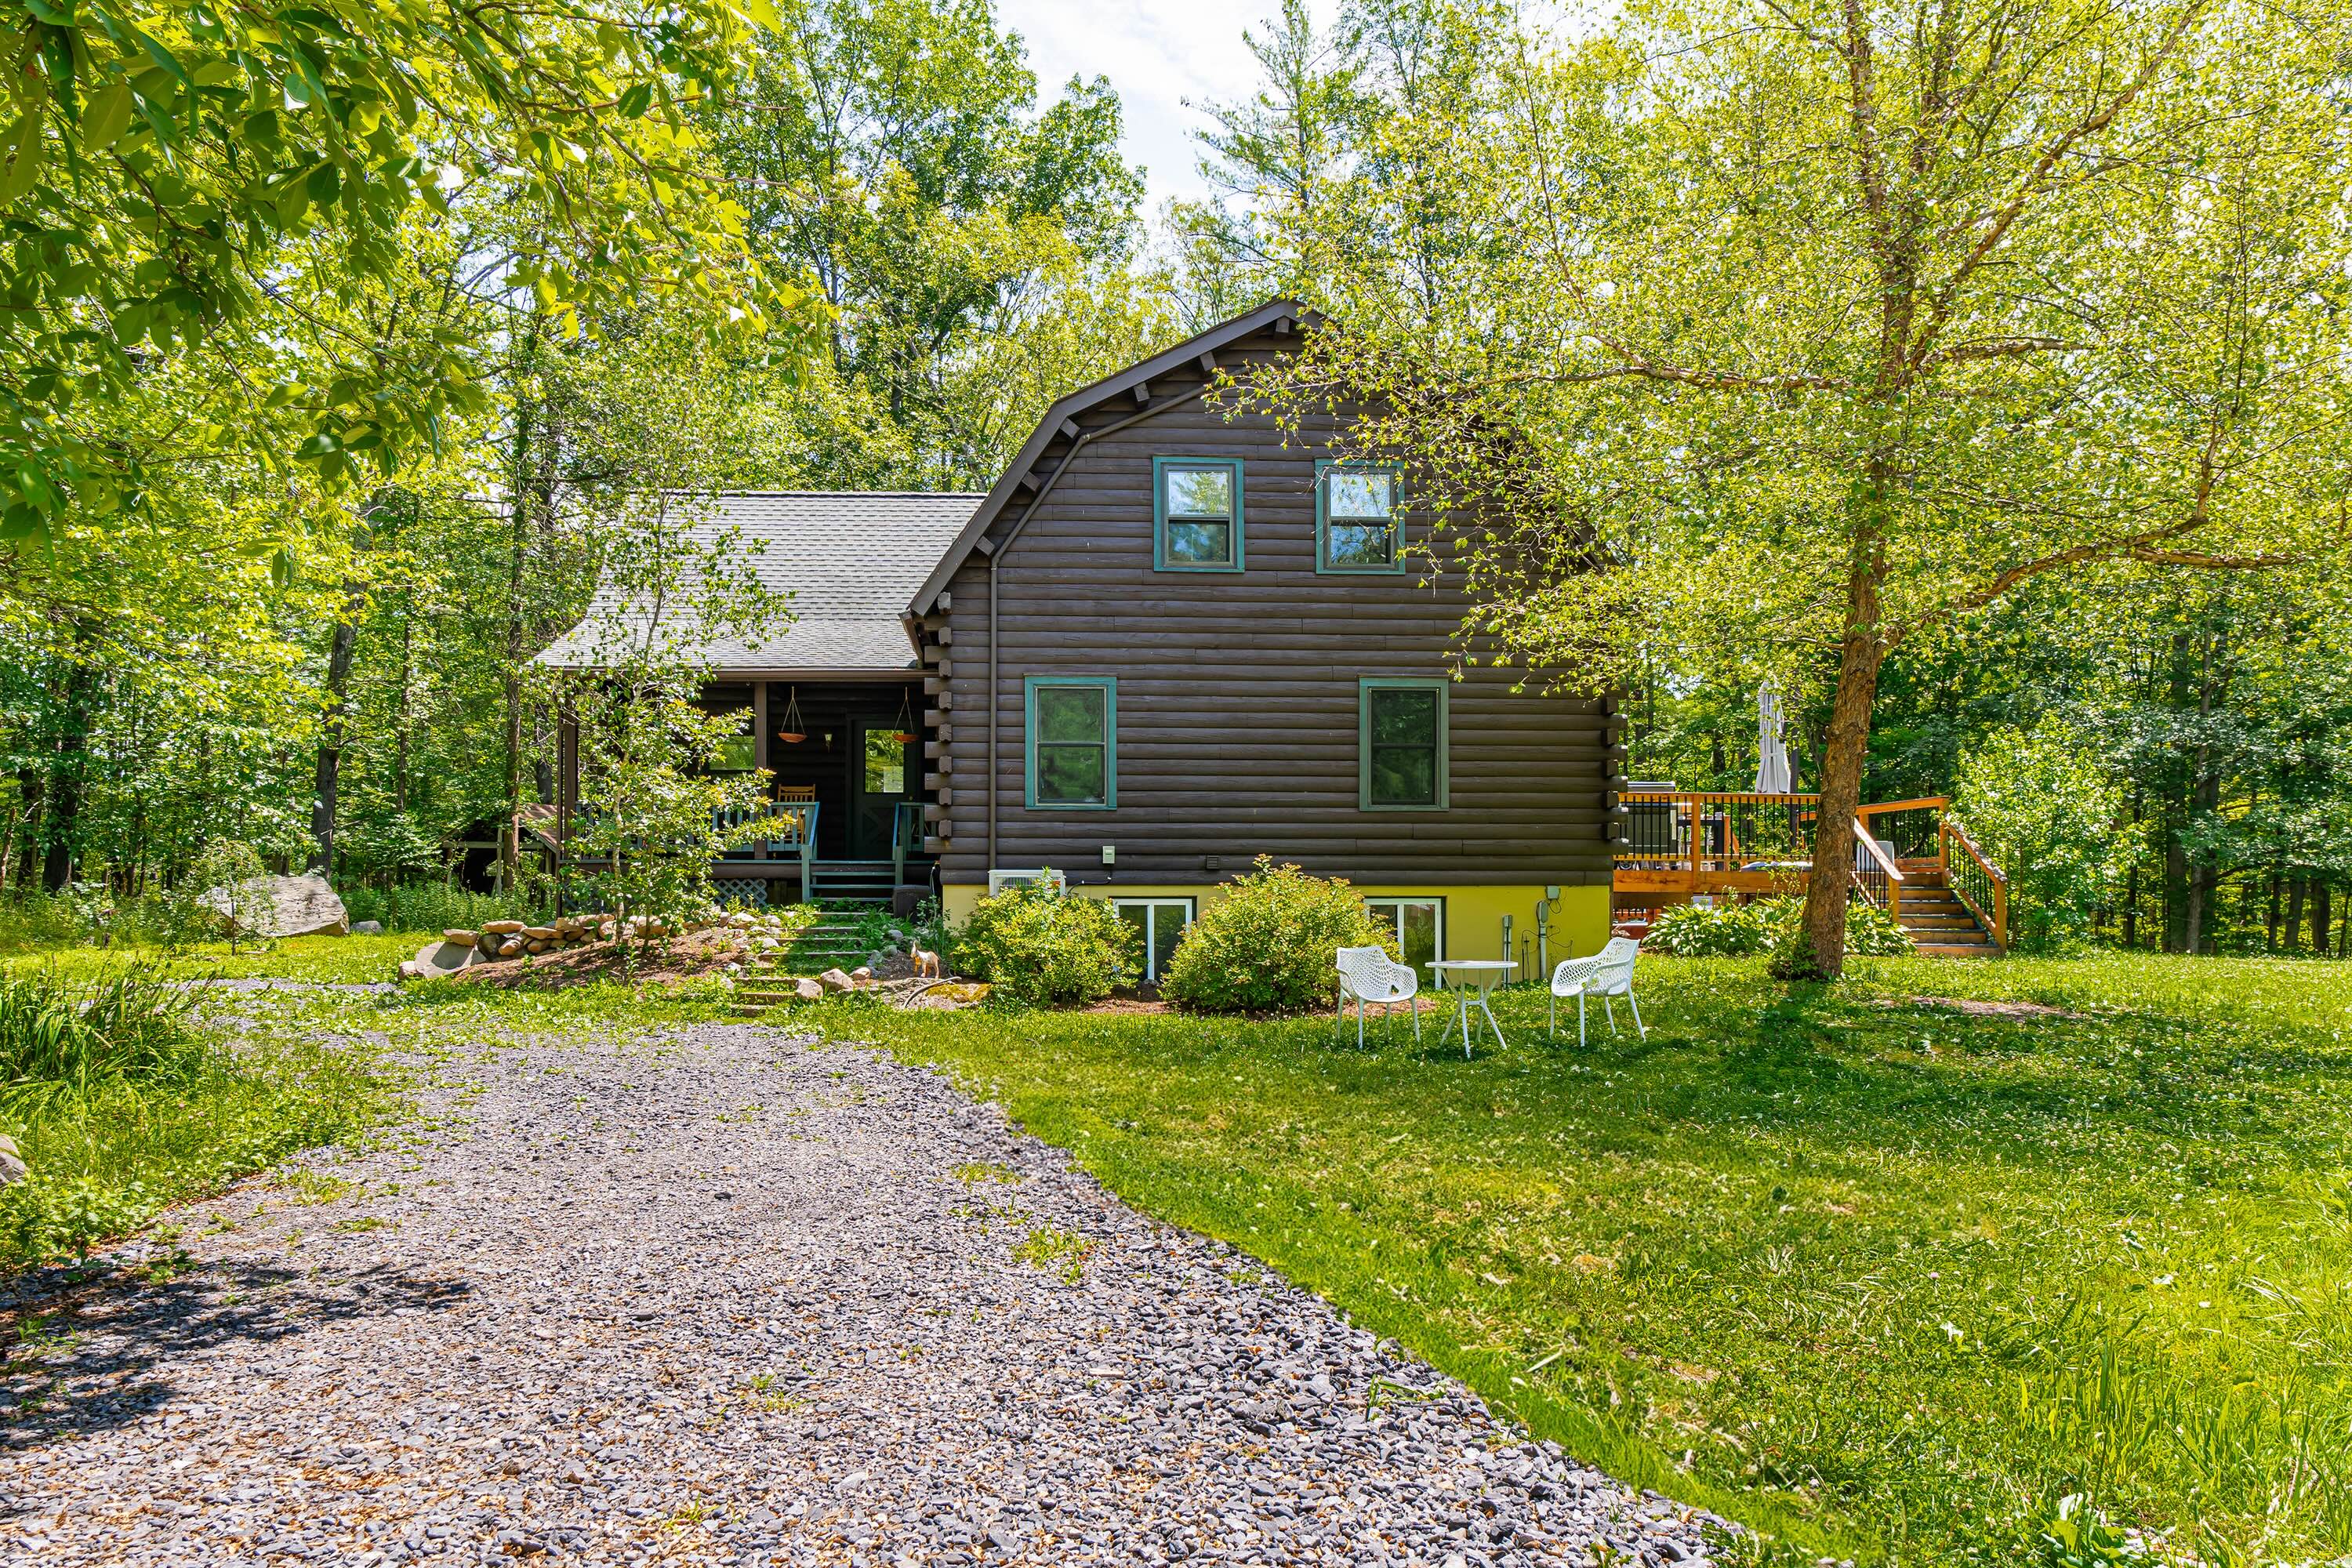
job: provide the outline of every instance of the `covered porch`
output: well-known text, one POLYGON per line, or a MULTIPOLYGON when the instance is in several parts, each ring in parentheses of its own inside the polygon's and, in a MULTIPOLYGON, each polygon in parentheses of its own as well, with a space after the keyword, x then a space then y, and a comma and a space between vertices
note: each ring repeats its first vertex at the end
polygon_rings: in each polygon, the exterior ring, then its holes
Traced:
POLYGON ((810 681, 789 678, 720 680, 706 686, 698 702, 709 713, 738 716, 741 743, 724 759, 735 771, 766 770, 771 775, 765 816, 776 831, 730 853, 712 868, 720 882, 766 882, 769 899, 889 901, 900 888, 930 886, 936 858, 924 848, 923 743, 920 678, 847 679, 833 676, 810 681))

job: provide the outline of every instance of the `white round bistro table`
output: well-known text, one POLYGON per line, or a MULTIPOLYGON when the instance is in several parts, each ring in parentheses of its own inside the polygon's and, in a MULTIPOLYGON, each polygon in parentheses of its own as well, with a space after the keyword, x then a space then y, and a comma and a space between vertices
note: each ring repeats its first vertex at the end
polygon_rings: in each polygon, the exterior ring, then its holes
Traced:
MULTIPOLYGON (((1486 1000, 1489 992, 1519 966, 1512 961, 1453 960, 1433 962, 1430 967, 1458 994, 1458 1014, 1466 1060, 1471 1055, 1472 1038, 1470 1015, 1474 985, 1475 1004, 1487 1019, 1500 1047, 1508 1047, 1486 1000)), ((1453 1026, 1449 1022, 1447 1035, 1442 1038, 1450 1038, 1453 1026)))

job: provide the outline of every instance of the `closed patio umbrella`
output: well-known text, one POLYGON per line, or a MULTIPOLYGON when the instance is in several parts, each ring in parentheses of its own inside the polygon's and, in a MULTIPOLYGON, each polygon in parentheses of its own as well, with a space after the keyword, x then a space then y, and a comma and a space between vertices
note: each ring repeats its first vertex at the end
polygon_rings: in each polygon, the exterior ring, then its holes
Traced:
POLYGON ((1777 692, 1769 682, 1759 689, 1759 759, 1753 793, 1767 795, 1785 795, 1792 792, 1793 782, 1787 751, 1782 737, 1784 717, 1777 692))

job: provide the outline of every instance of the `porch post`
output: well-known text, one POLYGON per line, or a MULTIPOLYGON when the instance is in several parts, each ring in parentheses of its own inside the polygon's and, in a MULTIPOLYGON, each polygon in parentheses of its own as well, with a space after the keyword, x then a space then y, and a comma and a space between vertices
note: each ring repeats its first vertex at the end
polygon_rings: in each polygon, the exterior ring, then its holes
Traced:
POLYGON ((559 706, 559 758, 558 768, 555 874, 558 914, 565 913, 570 835, 580 787, 578 717, 567 700, 559 706))
POLYGON ((753 681, 755 724, 755 768, 765 772, 771 767, 770 752, 770 682, 763 679, 753 681))
MULTIPOLYGON (((753 680, 755 739, 755 768, 763 772, 770 770, 770 683, 763 679, 753 680)), ((763 838, 758 841, 755 853, 760 859, 767 859, 772 857, 772 841, 763 838)), ((774 786, 772 779, 762 786, 767 792, 766 799, 774 800, 774 786)))

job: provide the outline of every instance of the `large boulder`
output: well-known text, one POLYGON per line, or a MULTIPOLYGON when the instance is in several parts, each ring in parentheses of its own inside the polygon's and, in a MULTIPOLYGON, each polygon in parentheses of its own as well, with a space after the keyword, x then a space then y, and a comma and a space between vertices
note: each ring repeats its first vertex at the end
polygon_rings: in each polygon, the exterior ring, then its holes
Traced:
POLYGON ((488 960, 474 944, 444 940, 427 944, 418 952, 414 962, 417 974, 428 978, 446 975, 488 960))
POLYGON ((350 934, 350 921, 344 906, 322 874, 314 871, 297 876, 266 876, 208 889, 197 900, 246 935, 267 938, 350 934))

